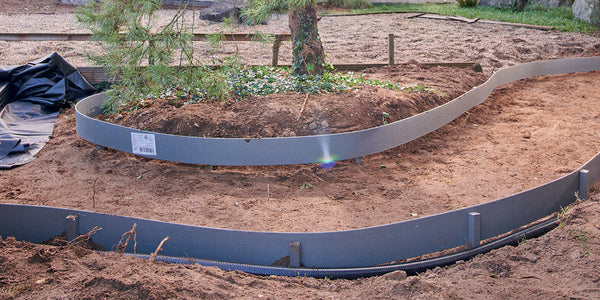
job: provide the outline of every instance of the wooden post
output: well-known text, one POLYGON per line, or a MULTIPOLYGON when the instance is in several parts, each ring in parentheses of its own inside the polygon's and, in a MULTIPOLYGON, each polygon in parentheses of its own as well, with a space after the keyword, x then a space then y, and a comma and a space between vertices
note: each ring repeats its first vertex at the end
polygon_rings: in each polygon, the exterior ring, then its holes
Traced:
POLYGON ((389 52, 389 65, 393 65, 395 64, 394 59, 394 36, 393 34, 389 34, 388 38, 389 52))
POLYGON ((272 62, 272 66, 277 66, 278 64, 279 49, 281 45, 282 40, 282 36, 277 34, 275 36, 275 40, 273 46, 272 62))

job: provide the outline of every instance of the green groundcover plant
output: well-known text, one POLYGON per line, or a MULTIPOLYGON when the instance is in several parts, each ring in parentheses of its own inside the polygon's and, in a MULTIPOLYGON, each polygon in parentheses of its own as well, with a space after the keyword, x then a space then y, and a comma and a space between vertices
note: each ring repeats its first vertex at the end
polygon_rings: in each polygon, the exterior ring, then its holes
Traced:
MULTIPOLYGON (((390 12, 419 12, 432 13, 451 16, 456 15, 468 18, 477 18, 489 20, 536 25, 552 26, 561 31, 570 32, 581 32, 585 33, 597 31, 598 27, 584 22, 573 17, 571 8, 566 7, 552 8, 539 5, 527 5, 523 11, 515 11, 509 8, 487 7, 462 7, 457 3, 434 4, 430 3, 423 4, 377 4, 367 8, 354 9, 349 11, 344 11, 345 14, 383 13, 390 12)), ((338 14, 335 10, 325 12, 329 14, 338 14)))

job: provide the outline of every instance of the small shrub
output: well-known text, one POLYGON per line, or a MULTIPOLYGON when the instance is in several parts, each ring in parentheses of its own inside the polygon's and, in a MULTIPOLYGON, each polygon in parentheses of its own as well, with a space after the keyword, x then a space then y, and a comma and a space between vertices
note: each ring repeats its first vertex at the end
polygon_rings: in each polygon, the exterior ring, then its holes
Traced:
POLYGON ((457 0, 458 3, 460 7, 476 7, 478 5, 479 1, 480 0, 457 0))
POLYGON ((121 0, 117 1, 90 1, 88 5, 80 7, 76 15, 79 22, 86 26, 93 34, 95 40, 100 41, 103 49, 101 54, 86 53, 89 59, 105 68, 108 75, 113 79, 119 79, 107 93, 107 100, 103 107, 107 113, 118 111, 125 107, 131 107, 128 103, 154 97, 170 88, 197 87, 198 83, 203 83, 204 90, 193 88, 189 89, 190 93, 202 92, 209 99, 221 100, 226 97, 228 92, 220 82, 217 74, 213 74, 207 68, 193 67, 195 64, 192 43, 193 32, 185 24, 184 16, 187 6, 182 4, 167 25, 159 27, 155 24, 157 11, 161 8, 162 0, 121 0))

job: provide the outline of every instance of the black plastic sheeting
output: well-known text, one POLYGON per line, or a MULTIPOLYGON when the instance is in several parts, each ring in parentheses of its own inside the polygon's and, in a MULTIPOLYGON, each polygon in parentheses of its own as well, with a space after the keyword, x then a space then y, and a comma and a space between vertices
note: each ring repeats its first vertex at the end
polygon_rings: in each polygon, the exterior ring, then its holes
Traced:
POLYGON ((34 160, 34 155, 39 152, 48 140, 51 134, 60 109, 68 107, 73 103, 96 92, 95 88, 81 75, 79 71, 58 54, 54 52, 47 57, 21 66, 9 68, 0 68, 0 131, 0 169, 7 169, 15 166, 22 165, 34 160))

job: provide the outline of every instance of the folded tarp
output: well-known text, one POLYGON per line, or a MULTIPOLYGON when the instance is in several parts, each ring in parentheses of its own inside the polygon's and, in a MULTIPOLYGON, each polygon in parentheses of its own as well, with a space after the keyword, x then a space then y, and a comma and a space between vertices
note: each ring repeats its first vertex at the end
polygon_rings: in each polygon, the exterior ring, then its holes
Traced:
POLYGON ((73 103, 96 92, 95 88, 80 74, 78 70, 65 61, 59 54, 53 53, 47 57, 21 66, 9 68, 0 68, 0 131, 0 168, 5 169, 24 164, 33 160, 36 153, 40 151, 52 133, 54 124, 61 108, 69 107, 73 103))

